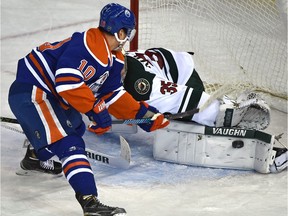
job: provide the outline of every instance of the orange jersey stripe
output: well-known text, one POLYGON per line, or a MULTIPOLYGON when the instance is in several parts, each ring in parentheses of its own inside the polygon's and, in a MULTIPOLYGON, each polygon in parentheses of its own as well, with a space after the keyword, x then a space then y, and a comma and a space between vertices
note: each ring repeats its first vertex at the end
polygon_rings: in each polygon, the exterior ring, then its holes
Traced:
MULTIPOLYGON (((58 96, 55 90, 45 75, 45 74, 41 66, 37 60, 33 55, 31 52, 29 55, 29 57, 38 70, 41 74, 43 78, 45 83, 47 84, 53 95, 57 98, 58 98, 58 96)), ((64 104, 60 101, 59 101, 61 105, 64 109, 68 109, 69 107, 64 104)))
POLYGON ((112 52, 109 50, 108 43, 102 32, 98 29, 100 28, 92 28, 88 30, 86 34, 86 39, 87 45, 90 50, 103 64, 107 65, 108 64, 108 60, 109 58, 111 63, 112 55, 113 54, 114 54, 118 60, 124 61, 124 56, 120 50, 118 51, 112 51, 112 52))
POLYGON ((63 98, 72 106, 78 111, 82 113, 85 113, 91 110, 92 110, 94 104, 96 99, 95 98, 90 88, 85 84, 84 84, 79 87, 78 88, 60 92, 59 95, 63 98))
POLYGON ((125 92, 119 99, 109 106, 108 111, 115 117, 119 119, 131 119, 135 118, 136 115, 140 108, 140 105, 129 93, 125 92))
POLYGON ((62 41, 61 41, 55 45, 50 44, 49 42, 45 42, 45 43, 39 46, 39 51, 43 52, 44 51, 48 49, 56 49, 60 47, 65 43, 71 40, 71 37, 70 37, 66 39, 62 41))
POLYGON ((58 77, 55 79, 56 83, 59 82, 72 81, 79 82, 82 80, 80 78, 72 77, 58 77))
POLYGON ((83 166, 89 166, 90 168, 90 166, 89 162, 85 161, 76 161, 78 162, 74 162, 66 166, 63 170, 64 173, 66 174, 69 169, 73 167, 81 166, 85 165, 83 166))
POLYGON ((48 125, 50 131, 51 143, 53 143, 63 138, 63 136, 59 130, 56 124, 46 103, 43 99, 43 90, 42 90, 38 88, 36 90, 35 100, 40 108, 45 119, 48 125))
POLYGON ((101 99, 105 100, 112 96, 113 94, 113 92, 109 93, 103 96, 101 99))
POLYGON ((112 51, 112 52, 116 57, 118 59, 124 62, 124 58, 125 60, 124 56, 121 51, 112 51))
POLYGON ((108 44, 104 36, 101 31, 97 28, 92 28, 88 30, 86 34, 86 39, 87 45, 89 49, 96 57, 102 64, 107 65, 108 63, 108 59, 112 60, 112 54, 109 49, 108 44))

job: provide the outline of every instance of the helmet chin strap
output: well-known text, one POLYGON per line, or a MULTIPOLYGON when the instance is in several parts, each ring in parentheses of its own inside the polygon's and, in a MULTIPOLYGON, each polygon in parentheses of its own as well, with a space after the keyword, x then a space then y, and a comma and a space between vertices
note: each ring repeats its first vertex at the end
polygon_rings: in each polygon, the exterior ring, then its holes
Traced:
POLYGON ((116 33, 114 33, 114 35, 116 39, 119 43, 118 47, 117 47, 113 50, 116 51, 122 49, 124 45, 128 39, 127 35, 123 40, 119 39, 118 34, 116 33))

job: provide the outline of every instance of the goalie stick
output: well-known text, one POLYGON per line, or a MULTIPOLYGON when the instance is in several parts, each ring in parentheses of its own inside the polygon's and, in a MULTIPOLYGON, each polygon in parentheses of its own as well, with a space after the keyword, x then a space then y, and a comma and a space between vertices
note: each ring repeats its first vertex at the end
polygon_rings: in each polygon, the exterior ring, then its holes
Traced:
MULTIPOLYGON (((128 169, 130 165, 131 157, 131 150, 129 144, 124 137, 120 136, 120 156, 113 156, 105 154, 104 153, 87 148, 84 150, 86 150, 87 158, 94 162, 98 162, 115 168, 128 169)), ((1 126, 5 128, 19 133, 24 134, 24 132, 19 129, 14 128, 10 126, 1 124, 1 126)), ((10 123, 19 123, 14 121, 14 120, 18 121, 15 119, 11 119, 15 122, 8 122, 10 123)), ((1 118, 1 122, 6 122, 8 121, 2 121, 2 116, 1 118)), ((21 175, 26 175, 25 173, 21 175)), ((8 119, 12 120, 9 118, 8 118, 8 119)))

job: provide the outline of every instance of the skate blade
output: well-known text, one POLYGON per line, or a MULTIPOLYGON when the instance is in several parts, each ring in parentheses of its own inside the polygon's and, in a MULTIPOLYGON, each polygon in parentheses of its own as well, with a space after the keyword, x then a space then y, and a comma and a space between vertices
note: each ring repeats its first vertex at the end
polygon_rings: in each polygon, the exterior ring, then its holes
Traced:
POLYGON ((21 170, 17 170, 16 173, 15 171, 16 175, 25 176, 32 176, 37 175, 37 172, 39 175, 39 172, 35 171, 27 170, 19 169, 21 170))
POLYGON ((31 176, 44 175, 42 174, 53 176, 62 176, 62 173, 56 174, 47 173, 39 171, 31 170, 26 170, 20 169, 15 172, 17 174, 15 175, 24 176, 31 176))
MULTIPOLYGON (((117 214, 113 214, 113 216, 127 216, 127 213, 115 213, 117 214)), ((88 213, 84 214, 84 216, 91 216, 91 213, 86 214, 88 213)), ((94 215, 93 212, 92 214, 94 215)), ((99 215, 98 213, 97 215, 99 215)))
POLYGON ((117 214, 112 215, 114 216, 126 216, 128 214, 124 213, 119 213, 117 214))

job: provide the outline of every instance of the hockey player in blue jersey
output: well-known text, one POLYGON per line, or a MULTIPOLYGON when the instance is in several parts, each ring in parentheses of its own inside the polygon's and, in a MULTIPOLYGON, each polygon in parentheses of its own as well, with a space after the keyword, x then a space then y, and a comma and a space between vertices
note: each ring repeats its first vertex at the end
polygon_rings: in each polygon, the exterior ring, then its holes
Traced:
POLYGON ((124 208, 111 207, 101 204, 97 198, 98 194, 93 173, 85 152, 85 144, 82 138, 86 127, 82 119, 81 113, 86 115, 92 122, 87 129, 97 134, 103 134, 111 128, 111 119, 110 114, 119 119, 144 118, 151 118, 153 122, 139 125, 143 130, 148 132, 162 128, 168 125, 169 121, 155 108, 144 102, 138 102, 122 87, 121 76, 121 71, 124 65, 124 57, 121 50, 126 41, 131 41, 135 32, 135 18, 133 13, 128 9, 118 4, 112 3, 105 6, 100 13, 99 28, 93 28, 81 33, 74 33, 71 37, 59 42, 51 43, 47 42, 34 49, 26 56, 18 61, 17 78, 10 87, 9 96, 9 104, 24 132, 32 145, 27 150, 26 156, 21 163, 22 169, 39 169, 47 172, 47 164, 40 163, 56 155, 61 160, 62 164, 58 163, 50 164, 53 173, 63 172, 66 178, 73 189, 85 215, 97 215, 101 216, 126 215, 124 208))

